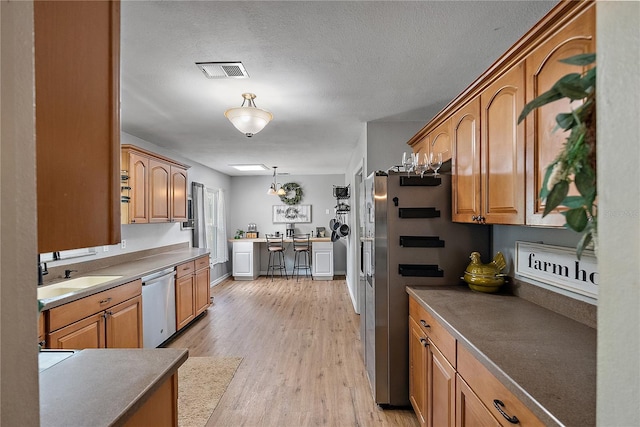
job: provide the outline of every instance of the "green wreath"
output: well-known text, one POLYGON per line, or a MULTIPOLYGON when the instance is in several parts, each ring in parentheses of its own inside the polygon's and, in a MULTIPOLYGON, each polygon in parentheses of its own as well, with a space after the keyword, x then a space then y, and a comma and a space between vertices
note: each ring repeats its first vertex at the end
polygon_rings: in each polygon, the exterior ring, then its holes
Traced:
POLYGON ((279 196, 282 202, 288 205, 296 205, 301 201, 303 194, 302 188, 296 183, 286 183, 281 187, 287 192, 283 195, 279 196), (290 195, 291 192, 295 192, 296 194, 290 195))

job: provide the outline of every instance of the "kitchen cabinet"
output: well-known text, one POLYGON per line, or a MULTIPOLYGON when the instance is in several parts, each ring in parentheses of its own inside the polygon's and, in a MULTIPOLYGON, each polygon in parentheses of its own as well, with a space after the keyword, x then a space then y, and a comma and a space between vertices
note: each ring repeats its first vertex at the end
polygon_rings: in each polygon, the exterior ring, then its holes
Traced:
POLYGON ((334 271, 333 262, 333 242, 312 242, 312 262, 313 278, 317 280, 333 280, 334 271))
POLYGON ((119 75, 120 65, 120 1, 81 2, 67 1, 34 1, 34 39, 36 127, 36 160, 38 235, 38 253, 114 244, 120 241, 120 179, 119 175, 120 123, 119 75))
POLYGON ((234 240, 233 244, 232 257, 233 261, 232 272, 234 280, 254 280, 260 275, 260 255, 259 251, 260 245, 251 241, 234 240))
POLYGON ((449 118, 435 128, 429 135, 428 153, 442 153, 442 161, 445 162, 451 159, 452 155, 451 132, 451 119, 449 118))
POLYGON ((132 416, 124 423, 124 427, 143 427, 147 426, 162 427, 178 427, 178 409, 177 405, 178 387, 178 374, 176 373, 159 386, 158 388, 132 416))
POLYGON ((452 116, 452 150, 453 154, 452 161, 452 221, 457 222, 466 222, 473 221, 481 216, 481 212, 480 131, 480 99, 476 96, 452 116))
POLYGON ((197 316, 206 310, 210 305, 210 276, 209 255, 195 260, 196 263, 194 276, 195 296, 195 312, 197 316))
POLYGON ((44 313, 41 312, 38 317, 38 344, 42 347, 44 347, 46 343, 45 340, 45 322, 44 313))
POLYGON ((161 223, 183 221, 187 219, 187 203, 188 167, 173 160, 131 145, 123 145, 121 150, 122 184, 121 188, 122 208, 122 224, 145 223, 161 223))
POLYGON ((482 403, 478 397, 460 376, 456 374, 456 427, 474 427, 479 426, 496 427, 500 427, 500 423, 496 419, 482 403))
POLYGON ((455 385, 456 341, 438 322, 415 301, 411 298, 409 302, 410 358, 410 401, 422 426, 433 427, 449 426, 453 427, 455 423, 455 385))
POLYGON ((141 280, 136 280, 51 309, 46 311, 48 329, 46 335, 46 347, 60 349, 109 348, 142 348, 142 325, 141 280))
POLYGON ((176 322, 177 330, 179 330, 187 325, 200 314, 206 310, 210 304, 210 290, 209 279, 210 275, 209 260, 208 255, 186 263, 176 266, 176 322))
POLYGON ((543 426, 544 424, 516 397, 483 365, 473 356, 465 346, 458 344, 458 364, 457 369, 459 375, 478 398, 483 406, 498 420, 499 424, 505 427, 509 427, 515 424, 507 419, 509 417, 516 417, 519 421, 519 425, 526 426, 543 426))
POLYGON ((447 331, 441 323, 418 303, 414 297, 409 296, 410 400, 421 426, 435 427, 446 426, 499 426, 508 427, 513 424, 506 418, 516 416, 522 426, 543 426, 542 422, 494 376, 459 342, 447 331))
POLYGON ((481 209, 480 218, 475 220, 481 223, 523 225, 525 220, 525 150, 524 125, 517 123, 518 116, 524 107, 525 95, 524 88, 524 63, 521 62, 509 69, 484 90, 480 95, 481 111, 481 149, 480 153, 481 165, 481 209))
MULTIPOLYGON (((563 99, 541 107, 529 114, 525 120, 526 134, 527 164, 526 198, 532 202, 527 203, 526 220, 527 225, 564 226, 565 219, 558 209, 543 218, 545 205, 539 198, 547 166, 554 160, 562 149, 569 133, 556 128, 556 114, 565 113, 577 108, 581 101, 570 104, 568 100, 563 99)), ((565 75, 571 73, 581 73, 585 71, 585 67, 562 64, 559 60, 582 54, 595 52, 595 5, 593 2, 590 7, 580 14, 574 17, 533 51, 526 59, 526 71, 527 101, 531 101, 551 88, 555 82, 565 75)), ((579 195, 573 183, 570 188, 570 195, 579 195)))

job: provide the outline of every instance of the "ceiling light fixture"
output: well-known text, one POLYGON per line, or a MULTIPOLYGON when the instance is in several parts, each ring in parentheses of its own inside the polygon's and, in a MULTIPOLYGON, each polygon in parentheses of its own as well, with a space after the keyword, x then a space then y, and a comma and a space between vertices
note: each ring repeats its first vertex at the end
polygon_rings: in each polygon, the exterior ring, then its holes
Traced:
POLYGON ((277 184, 277 166, 273 166, 274 171, 273 174, 273 182, 269 188, 267 192, 268 195, 275 195, 282 196, 286 194, 286 192, 278 182, 277 184))
POLYGON ((269 169, 269 168, 262 164, 231 164, 228 166, 230 166, 240 171, 246 172, 255 171, 265 171, 269 169))
POLYGON ((273 118, 272 114, 268 111, 257 108, 254 101, 257 95, 250 93, 243 93, 242 96, 244 100, 241 106, 242 107, 232 108, 226 111, 225 115, 237 129, 248 137, 251 137, 262 130, 273 118))

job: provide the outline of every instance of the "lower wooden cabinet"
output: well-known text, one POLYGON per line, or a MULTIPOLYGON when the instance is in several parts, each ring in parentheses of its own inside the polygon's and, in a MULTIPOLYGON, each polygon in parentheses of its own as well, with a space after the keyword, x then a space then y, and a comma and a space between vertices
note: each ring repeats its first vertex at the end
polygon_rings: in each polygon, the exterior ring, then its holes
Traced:
POLYGON ((142 348, 142 314, 141 281, 137 280, 60 306, 47 311, 49 329, 46 333, 46 347, 57 349, 116 348, 142 348))
POLYGON ((187 325, 196 317, 207 309, 210 305, 210 277, 209 256, 207 255, 195 260, 176 266, 176 319, 177 331, 187 325))
POLYGON ((163 383, 148 399, 124 424, 125 427, 145 427, 149 426, 160 427, 178 427, 177 410, 178 384, 178 374, 176 373, 163 383))
POLYGON ((456 396, 455 379, 456 371, 443 355, 435 344, 428 337, 423 330, 411 316, 409 322, 410 337, 409 346, 410 361, 409 365, 410 373, 410 387, 409 394, 410 400, 421 426, 428 427, 455 426, 455 409, 456 396))
POLYGON ((492 415, 477 396, 460 376, 456 374, 456 427, 465 427, 492 426, 499 427, 500 423, 492 415))

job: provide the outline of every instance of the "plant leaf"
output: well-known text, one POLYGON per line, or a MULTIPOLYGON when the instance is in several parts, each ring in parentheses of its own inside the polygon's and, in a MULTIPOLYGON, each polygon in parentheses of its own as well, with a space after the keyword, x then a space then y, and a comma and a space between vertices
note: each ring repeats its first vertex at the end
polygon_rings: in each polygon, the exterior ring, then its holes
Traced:
POLYGON ((572 73, 565 76, 558 81, 554 86, 563 96, 568 98, 573 101, 574 100, 582 99, 588 96, 588 94, 584 89, 582 82, 582 76, 577 73, 572 73))
POLYGON ((588 246, 591 242, 593 238, 593 234, 591 228, 589 231, 585 232, 585 233, 580 240, 577 246, 577 252, 576 254, 579 261, 583 252, 588 246))
POLYGON ((580 208, 584 206, 586 203, 585 204, 585 199, 581 196, 568 196, 563 200, 562 205, 567 207, 570 209, 580 208))
POLYGON ((596 58, 596 53, 586 53, 580 54, 567 58, 558 61, 566 64, 582 66, 591 64, 595 62, 596 58))
POLYGON ((586 212, 584 208, 580 207, 581 208, 570 209, 565 213, 566 221, 568 226, 575 231, 580 232, 584 230, 588 222, 588 218, 586 212))
POLYGON ((574 123, 576 123, 576 121, 573 113, 561 113, 556 116, 556 121, 559 127, 565 130, 568 130, 573 127, 574 123))
POLYGON ((587 90, 587 89, 595 87, 596 83, 596 67, 593 67, 586 72, 582 79, 582 83, 583 89, 587 90))
POLYGON ((527 115, 533 110, 547 104, 563 98, 564 97, 554 85, 549 91, 545 92, 527 104, 525 106, 518 119, 518 123, 522 122, 527 115))
POLYGON ((545 208, 543 213, 543 217, 544 217, 560 205, 567 195, 569 188, 569 181, 564 180, 555 184, 549 193, 546 199, 546 203, 545 208))
POLYGON ((585 199, 589 199, 593 197, 596 191, 596 183, 594 174, 591 172, 590 168, 583 168, 575 174, 575 181, 576 187, 580 193, 585 199))

